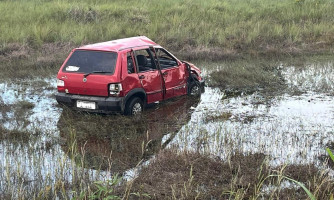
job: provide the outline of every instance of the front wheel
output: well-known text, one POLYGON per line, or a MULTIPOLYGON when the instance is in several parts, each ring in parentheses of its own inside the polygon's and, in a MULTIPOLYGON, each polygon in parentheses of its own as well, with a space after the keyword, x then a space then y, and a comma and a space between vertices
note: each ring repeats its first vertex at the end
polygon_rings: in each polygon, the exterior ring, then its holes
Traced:
POLYGON ((144 108, 143 106, 143 102, 139 97, 135 97, 131 99, 127 105, 125 109, 125 114, 128 115, 138 115, 142 114, 144 108))
POLYGON ((188 95, 193 96, 198 96, 201 94, 201 90, 200 83, 198 81, 194 81, 190 83, 188 87, 188 95))

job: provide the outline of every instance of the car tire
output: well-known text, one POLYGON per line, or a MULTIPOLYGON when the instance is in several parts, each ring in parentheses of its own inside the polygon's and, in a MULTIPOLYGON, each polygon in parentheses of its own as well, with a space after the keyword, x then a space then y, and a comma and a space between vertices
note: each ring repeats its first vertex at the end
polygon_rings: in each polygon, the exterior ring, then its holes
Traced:
POLYGON ((201 87, 199 82, 197 81, 193 81, 189 83, 188 90, 188 95, 191 96, 200 96, 201 92, 201 87))
POLYGON ((125 114, 128 115, 141 115, 144 109, 144 105, 142 100, 138 97, 135 97, 131 99, 130 98, 129 102, 125 108, 125 114))

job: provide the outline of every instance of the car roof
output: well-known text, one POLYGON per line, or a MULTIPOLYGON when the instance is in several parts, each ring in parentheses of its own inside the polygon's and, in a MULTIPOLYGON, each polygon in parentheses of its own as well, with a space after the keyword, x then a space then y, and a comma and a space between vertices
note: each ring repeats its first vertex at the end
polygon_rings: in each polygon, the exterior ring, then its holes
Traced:
POLYGON ((120 39, 104 42, 86 45, 78 48, 76 49, 83 50, 89 50, 108 51, 113 51, 117 52, 122 50, 125 49, 143 46, 160 46, 145 36, 139 36, 137 37, 133 37, 120 39))

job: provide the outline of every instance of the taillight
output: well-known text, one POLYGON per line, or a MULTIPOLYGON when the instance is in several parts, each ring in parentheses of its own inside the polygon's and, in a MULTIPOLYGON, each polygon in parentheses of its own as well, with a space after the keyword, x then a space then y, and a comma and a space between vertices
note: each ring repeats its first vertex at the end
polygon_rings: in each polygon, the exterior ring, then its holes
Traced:
POLYGON ((122 91, 122 87, 121 83, 113 83, 109 85, 109 95, 112 96, 119 96, 120 92, 122 91))
POLYGON ((64 81, 59 79, 57 79, 57 86, 58 92, 66 92, 65 90, 65 86, 64 88, 65 85, 64 81))
POLYGON ((62 87, 64 87, 64 81, 59 79, 57 79, 57 86, 62 87))

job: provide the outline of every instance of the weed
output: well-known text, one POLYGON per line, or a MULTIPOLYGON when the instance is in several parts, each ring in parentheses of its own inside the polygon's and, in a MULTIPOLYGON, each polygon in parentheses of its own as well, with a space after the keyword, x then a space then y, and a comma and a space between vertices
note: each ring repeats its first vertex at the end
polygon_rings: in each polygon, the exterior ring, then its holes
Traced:
POLYGON ((328 148, 326 148, 326 150, 330 157, 333 162, 334 162, 334 156, 330 149, 328 148))
POLYGON ((285 176, 275 175, 269 175, 268 178, 271 177, 276 177, 284 179, 286 179, 295 183, 301 187, 307 194, 310 199, 312 200, 316 200, 315 196, 305 187, 303 183, 300 182, 285 176))
POLYGON ((121 199, 120 197, 114 194, 114 188, 120 183, 121 179, 118 175, 119 174, 114 174, 112 178, 110 180, 104 181, 98 181, 94 183, 97 188, 98 188, 93 194, 88 197, 91 199, 121 199))
POLYGON ((229 112, 223 112, 223 113, 216 115, 210 115, 206 116, 205 122, 206 120, 206 122, 215 121, 222 121, 227 120, 233 115, 229 112))

